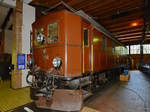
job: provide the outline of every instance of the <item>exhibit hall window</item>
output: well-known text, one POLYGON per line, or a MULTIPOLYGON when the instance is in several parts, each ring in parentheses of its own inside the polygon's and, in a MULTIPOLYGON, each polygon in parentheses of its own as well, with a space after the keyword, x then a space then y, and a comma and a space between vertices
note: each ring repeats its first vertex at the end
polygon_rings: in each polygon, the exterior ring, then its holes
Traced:
POLYGON ((130 48, 130 54, 140 54, 140 45, 139 44, 137 45, 131 45, 130 48))
POLYGON ((150 44, 144 44, 143 47, 143 54, 150 54, 150 44))

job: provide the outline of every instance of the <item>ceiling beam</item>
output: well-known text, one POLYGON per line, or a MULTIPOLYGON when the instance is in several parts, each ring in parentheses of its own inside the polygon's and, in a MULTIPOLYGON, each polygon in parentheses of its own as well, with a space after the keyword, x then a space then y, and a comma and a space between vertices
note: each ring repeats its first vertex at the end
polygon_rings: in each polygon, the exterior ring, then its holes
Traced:
POLYGON ((130 36, 134 36, 141 35, 143 33, 141 32, 137 32, 135 33, 128 33, 120 35, 117 35, 114 37, 118 38, 130 36))
POLYGON ((131 24, 136 22, 138 24, 143 24, 143 19, 137 19, 135 20, 134 20, 123 22, 116 24, 107 25, 107 29, 112 29, 113 28, 127 26, 131 26, 131 24))
MULTIPOLYGON (((120 6, 121 2, 123 5, 123 1, 125 3, 129 3, 129 0, 124 0, 117 2, 114 0, 108 0, 105 2, 100 3, 96 4, 93 8, 93 6, 89 6, 89 8, 87 8, 84 10, 90 13, 92 13, 98 10, 104 11, 105 10, 109 8, 109 9, 112 8, 112 5, 109 4, 117 5, 118 7, 118 3, 120 6)), ((115 8, 116 8, 116 7, 115 6, 115 8)))
MULTIPOLYGON (((137 42, 140 43, 141 39, 141 38, 137 39, 133 39, 125 40, 120 41, 123 43, 127 42, 125 43, 129 42, 128 43, 135 41, 133 42, 137 42)), ((145 39, 148 40, 150 40, 150 38, 145 39)))
POLYGON ((104 20, 109 18, 110 19, 114 20, 126 17, 129 17, 133 15, 138 15, 142 13, 143 13, 141 8, 134 8, 136 9, 129 10, 123 11, 125 12, 121 11, 117 13, 117 9, 116 12, 110 13, 105 13, 102 15, 100 15, 94 16, 100 18, 100 20, 104 20), (122 13, 126 13, 126 15, 122 17, 114 18, 113 19, 113 15, 117 14, 121 14, 122 13))
MULTIPOLYGON (((135 45, 140 44, 140 41, 134 41, 130 42, 122 42, 126 45, 135 45)), ((150 43, 150 39, 149 39, 145 41, 144 44, 149 44, 150 43)))
POLYGON ((142 19, 143 17, 143 12, 141 11, 137 13, 133 13, 125 17, 120 18, 112 19, 112 17, 101 19, 101 17, 98 17, 100 22, 104 23, 106 26, 108 25, 122 23, 123 22, 137 20, 138 19, 142 19))
POLYGON ((120 41, 124 43, 125 42, 126 42, 139 41, 142 39, 140 38, 138 39, 130 39, 120 41))
POLYGON ((111 32, 114 36, 119 35, 121 35, 129 33, 133 33, 140 32, 142 31, 142 27, 137 27, 139 28, 134 28, 125 30, 121 30, 117 32, 116 31, 112 32, 111 32))
POLYGON ((113 2, 112 4, 114 5, 110 5, 110 4, 104 7, 100 7, 94 10, 90 11, 88 11, 88 13, 94 15, 92 16, 96 16, 108 14, 114 15, 113 14, 117 13, 117 11, 123 12, 127 11, 125 12, 130 11, 131 11, 138 8, 138 9, 142 7, 144 5, 141 4, 141 0, 136 2, 136 3, 135 5, 135 1, 131 0, 133 1, 124 0, 126 1, 122 0, 118 2, 113 2))
POLYGON ((101 7, 105 5, 103 4, 108 4, 112 2, 112 1, 116 1, 114 0, 108 0, 104 2, 98 3, 100 2, 96 0, 92 1, 94 0, 86 0, 82 2, 73 6, 75 9, 86 9, 88 6, 90 8, 94 6, 94 7, 98 7, 102 6, 101 7))
POLYGON ((77 4, 80 4, 81 2, 85 2, 85 0, 71 0, 66 3, 70 6, 73 6, 77 4))
MULTIPOLYGON (((142 35, 138 35, 136 36, 126 37, 122 38, 118 38, 118 40, 122 40, 133 39, 138 38, 142 38, 142 35)), ((147 37, 150 37, 150 35, 147 35, 147 37)))
POLYGON ((140 38, 141 40, 142 36, 135 36, 133 37, 127 37, 123 38, 119 38, 117 39, 121 41, 124 40, 132 39, 136 39, 140 38))
POLYGON ((143 28, 141 27, 144 25, 140 24, 137 26, 126 26, 117 28, 109 29, 107 29, 111 32, 118 32, 123 30, 127 30, 139 28, 143 28))
POLYGON ((5 29, 9 20, 10 17, 13 11, 13 8, 10 8, 7 14, 7 16, 6 16, 4 21, 1 27, 1 29, 5 29))

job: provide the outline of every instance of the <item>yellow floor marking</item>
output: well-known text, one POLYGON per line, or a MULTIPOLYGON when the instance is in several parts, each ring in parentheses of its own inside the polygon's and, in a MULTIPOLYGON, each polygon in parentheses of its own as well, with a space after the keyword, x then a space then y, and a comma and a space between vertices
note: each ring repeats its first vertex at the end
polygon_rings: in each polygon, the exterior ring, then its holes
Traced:
POLYGON ((4 82, 0 82, 0 112, 4 112, 15 108, 22 105, 26 104, 30 102, 32 102, 31 98, 30 100, 30 96, 29 93, 30 95, 30 90, 29 88, 17 89, 18 90, 12 89, 10 87, 10 81, 2 81, 4 82))
MULTIPOLYGON (((10 88, 10 81, 4 81, 0 82, 0 112, 5 112, 9 110, 13 109, 19 106, 26 104, 30 102, 32 102, 32 100, 30 98, 30 89, 28 88, 19 89, 15 90, 10 88)), ((79 112, 100 112, 100 111, 87 107, 83 107, 83 109, 79 112)))
POLYGON ((87 107, 82 107, 84 108, 80 111, 83 112, 100 112, 100 111, 87 107))

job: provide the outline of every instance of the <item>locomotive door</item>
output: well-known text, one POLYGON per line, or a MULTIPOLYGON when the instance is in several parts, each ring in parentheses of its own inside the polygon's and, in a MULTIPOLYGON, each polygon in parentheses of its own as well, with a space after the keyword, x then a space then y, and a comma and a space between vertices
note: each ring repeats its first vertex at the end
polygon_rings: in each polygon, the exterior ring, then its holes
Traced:
POLYGON ((85 73, 87 73, 91 71, 91 58, 90 53, 91 51, 90 50, 91 46, 90 48, 91 44, 90 42, 91 40, 90 36, 91 38, 90 34, 91 32, 90 25, 89 24, 83 23, 82 26, 82 48, 83 58, 82 56, 83 60, 83 63, 82 61, 83 68, 82 66, 83 70, 82 72, 85 73))

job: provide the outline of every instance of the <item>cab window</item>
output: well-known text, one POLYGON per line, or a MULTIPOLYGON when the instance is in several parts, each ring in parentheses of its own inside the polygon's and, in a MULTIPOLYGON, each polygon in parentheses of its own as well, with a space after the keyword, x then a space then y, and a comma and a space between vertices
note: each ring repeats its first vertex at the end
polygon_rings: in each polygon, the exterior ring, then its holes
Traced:
POLYGON ((54 22, 48 25, 48 43, 54 43, 58 41, 58 23, 56 22, 54 22))
POLYGON ((88 46, 88 37, 89 33, 88 35, 88 29, 86 28, 84 28, 84 45, 87 46, 88 46))
POLYGON ((105 50, 106 48, 106 38, 104 37, 102 37, 102 50, 105 50))

